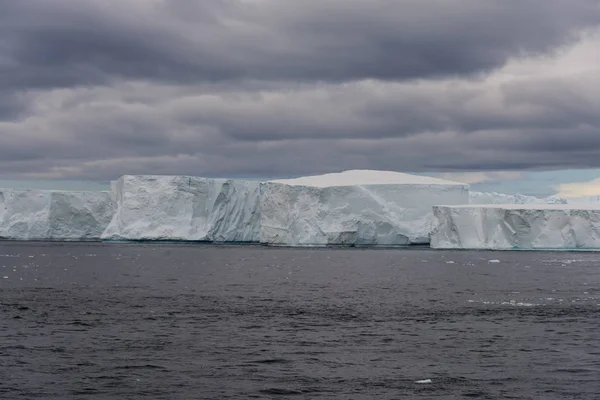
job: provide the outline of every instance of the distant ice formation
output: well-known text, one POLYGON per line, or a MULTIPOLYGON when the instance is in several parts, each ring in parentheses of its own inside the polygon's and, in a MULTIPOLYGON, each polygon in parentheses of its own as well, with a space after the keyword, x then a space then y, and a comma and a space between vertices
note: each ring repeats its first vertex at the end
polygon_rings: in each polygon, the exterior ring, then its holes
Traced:
POLYGON ((116 212, 110 224, 102 235, 102 239, 121 240, 163 240, 186 241, 235 242, 259 242, 259 182, 179 176, 124 176, 112 184, 113 199, 117 206, 116 212))
POLYGON ((567 198, 567 203, 570 204, 600 204, 600 196, 596 195, 597 196, 587 196, 571 198, 567 198))
POLYGON ((439 249, 495 249, 499 250, 518 249, 540 249, 573 250, 577 249, 600 250, 600 207, 591 205, 547 204, 491 204, 485 205, 433 206, 434 218, 431 235, 431 247, 439 249))
POLYGON ((551 196, 543 198, 538 198, 533 196, 529 196, 521 194, 516 194, 512 195, 493 192, 484 192, 470 191, 469 198, 469 204, 567 204, 567 200, 556 196, 551 196))
POLYGON ((260 242, 273 245, 298 246, 324 246, 329 245, 358 246, 391 246, 428 243, 432 214, 432 206, 438 204, 468 204, 469 185, 428 177, 383 171, 358 171, 267 182, 261 185, 261 203, 260 242))
POLYGON ((24 240, 99 240, 103 232, 110 222, 114 213, 114 205, 108 192, 74 192, 16 189, 0 189, 0 238, 24 240))

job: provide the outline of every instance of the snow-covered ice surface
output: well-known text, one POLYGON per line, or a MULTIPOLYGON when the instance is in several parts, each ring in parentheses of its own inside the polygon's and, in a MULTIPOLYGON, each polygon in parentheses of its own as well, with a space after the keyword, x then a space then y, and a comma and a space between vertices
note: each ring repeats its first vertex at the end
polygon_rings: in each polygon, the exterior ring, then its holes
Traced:
POLYGON ((439 249, 492 249, 505 250, 509 249, 600 250, 600 205, 564 204, 489 204, 491 205, 434 206, 434 221, 431 234, 431 247, 439 249))
POLYGON ((556 196, 551 196, 543 198, 538 198, 533 196, 529 196, 521 194, 506 194, 494 192, 484 192, 470 191, 469 196, 469 204, 566 204, 568 203, 566 199, 556 196))
POLYGON ((261 204, 260 243, 289 246, 324 246, 328 245, 363 246, 392 246, 428 243, 432 214, 432 206, 438 204, 466 204, 469 200, 469 185, 438 179, 385 171, 364 171, 360 170, 310 177, 261 183, 261 204))
POLYGON ((118 208, 113 219, 102 236, 103 239, 120 240, 163 240, 186 241, 239 242, 258 242, 260 209, 259 208, 259 182, 180 176, 124 176, 112 183, 112 193, 118 208))
POLYGON ((99 240, 103 232, 111 220, 114 212, 114 204, 111 199, 109 192, 74 192, 16 189, 0 189, 0 238, 18 240, 99 240))

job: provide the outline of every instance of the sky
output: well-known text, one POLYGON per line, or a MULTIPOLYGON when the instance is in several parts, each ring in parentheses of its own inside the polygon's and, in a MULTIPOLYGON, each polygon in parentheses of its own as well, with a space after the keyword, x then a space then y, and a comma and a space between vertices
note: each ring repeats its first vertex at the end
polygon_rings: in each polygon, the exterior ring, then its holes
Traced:
POLYGON ((170 174, 218 177, 278 178, 334 172, 350 169, 380 169, 453 177, 479 186, 513 190, 521 185, 532 193, 554 191, 576 195, 600 189, 600 43, 600 1, 594 0, 163 0, 0 0, 0 181, 106 181, 124 174, 170 174), (574 186, 563 186, 575 182, 588 182, 574 186))

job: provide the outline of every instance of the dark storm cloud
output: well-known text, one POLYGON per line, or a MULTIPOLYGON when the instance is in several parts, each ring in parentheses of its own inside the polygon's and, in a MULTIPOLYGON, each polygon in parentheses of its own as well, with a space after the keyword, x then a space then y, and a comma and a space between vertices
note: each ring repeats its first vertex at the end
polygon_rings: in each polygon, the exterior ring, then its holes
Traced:
POLYGON ((291 90, 260 89, 251 85, 236 92, 219 88, 163 86, 138 83, 119 86, 35 93, 31 108, 33 116, 16 123, 5 123, 0 169, 38 176, 92 178, 117 176, 124 173, 153 173, 252 177, 288 176, 358 168, 386 169, 409 171, 443 171, 600 166, 600 125, 593 114, 600 106, 600 85, 596 74, 576 74, 569 80, 555 71, 541 70, 546 61, 530 66, 535 73, 549 75, 525 79, 515 86, 513 80, 499 84, 495 75, 484 80, 384 83, 371 81, 342 85, 299 86, 291 90), (19 157, 47 160, 47 169, 40 171, 38 161, 29 166, 18 163, 19 157), (559 84, 570 89, 565 100, 554 90, 559 84), (573 114, 573 99, 569 92, 579 93, 577 113, 573 114))
POLYGON ((574 30, 597 24, 600 20, 597 0, 509 0, 497 1, 475 0, 305 0, 301 1, 271 0, 240 1, 222 0, 191 2, 183 0, 153 1, 0 0, 0 44, 7 62, 0 64, 0 82, 4 88, 57 87, 104 83, 123 78, 146 79, 168 82, 201 82, 248 79, 314 81, 341 81, 370 78, 392 80, 472 74, 501 66, 508 58, 524 52, 542 52, 567 41, 574 30))
POLYGON ((144 173, 252 177, 290 176, 362 168, 408 171, 444 171, 581 167, 600 166, 600 73, 596 55, 600 51, 599 2, 590 0, 301 0, 216 0, 210 1, 156 0, 0 0, 0 177, 28 177, 109 179, 125 173, 144 173))

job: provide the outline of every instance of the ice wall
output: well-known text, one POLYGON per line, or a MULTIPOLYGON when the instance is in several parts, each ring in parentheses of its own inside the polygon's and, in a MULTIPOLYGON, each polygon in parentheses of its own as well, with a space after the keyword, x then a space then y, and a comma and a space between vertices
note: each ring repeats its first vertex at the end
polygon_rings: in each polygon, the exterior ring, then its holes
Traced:
POLYGON ((600 206, 590 206, 555 204, 537 204, 519 205, 511 204, 497 205, 434 206, 434 221, 431 234, 431 247, 439 249, 496 249, 500 250, 517 249, 589 249, 600 250, 600 206))
POLYGON ((112 221, 102 236, 103 239, 120 240, 171 240, 229 242, 259 242, 260 195, 258 182, 179 176, 124 176, 111 184, 113 198, 117 205, 117 210, 112 221))
POLYGON ((426 177, 381 171, 348 171, 344 173, 262 183, 261 190, 260 242, 265 244, 295 246, 324 246, 328 245, 361 246, 389 246, 428 243, 433 204, 468 204, 468 185, 426 177))
POLYGON ((15 189, 0 189, 0 238, 20 240, 99 240, 104 230, 111 221, 114 210, 114 204, 111 200, 109 192, 73 192, 15 189))

